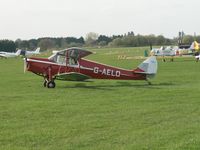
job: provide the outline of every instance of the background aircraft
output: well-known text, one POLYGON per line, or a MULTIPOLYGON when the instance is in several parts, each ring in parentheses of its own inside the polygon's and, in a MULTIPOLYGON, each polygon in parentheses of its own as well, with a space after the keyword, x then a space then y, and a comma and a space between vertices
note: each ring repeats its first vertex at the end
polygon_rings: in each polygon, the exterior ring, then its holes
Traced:
POLYGON ((171 56, 171 61, 173 61, 173 56, 177 55, 176 54, 176 51, 177 47, 173 47, 169 46, 165 47, 163 46, 157 49, 153 48, 150 53, 152 54, 150 55, 157 56, 162 56, 163 58, 164 63, 166 61, 165 56, 171 56))
POLYGON ((30 56, 40 54, 40 47, 39 47, 34 51, 21 50, 21 54, 19 54, 26 57, 30 56))
POLYGON ((177 51, 177 55, 193 55, 198 52, 199 52, 200 48, 200 44, 196 41, 195 41, 189 46, 191 47, 186 48, 183 46, 179 46, 179 49, 177 51))
POLYGON ((17 50, 17 52, 16 53, 6 52, 1 51, 0 53, 0 57, 7 58, 16 57, 20 55, 21 54, 21 50, 17 50))
POLYGON ((175 47, 168 46, 166 47, 162 46, 161 48, 157 49, 152 49, 151 52, 154 56, 175 56, 176 54, 176 52, 175 47))
POLYGON ((56 53, 47 59, 41 58, 25 58, 24 66, 25 70, 27 70, 43 77, 44 77, 44 86, 50 88, 54 88, 55 84, 54 80, 57 79, 62 80, 79 81, 83 81, 89 79, 104 79, 127 80, 144 80, 148 81, 148 79, 154 77, 157 72, 157 61, 155 56, 150 57, 142 63, 135 69, 131 70, 124 69, 111 66, 85 59, 83 57, 90 55, 92 52, 78 48, 68 48, 70 49, 63 50, 56 53))

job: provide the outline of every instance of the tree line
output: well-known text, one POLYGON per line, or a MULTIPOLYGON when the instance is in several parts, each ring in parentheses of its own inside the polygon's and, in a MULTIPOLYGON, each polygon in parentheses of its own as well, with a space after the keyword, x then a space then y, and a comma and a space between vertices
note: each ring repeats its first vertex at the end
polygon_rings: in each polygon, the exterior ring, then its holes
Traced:
MULTIPOLYGON (((72 37, 62 37, 58 38, 48 37, 35 39, 25 40, 17 39, 16 41, 8 40, 0 40, 0 51, 14 52, 17 49, 32 50, 40 46, 41 50, 54 49, 62 49, 70 47, 136 47, 154 45, 152 46, 171 45, 177 45, 178 37, 176 37, 172 39, 167 38, 162 35, 158 35, 158 36, 151 34, 153 35, 141 35, 139 34, 135 35, 133 31, 131 31, 126 34, 122 35, 112 35, 114 36, 98 35, 97 33, 91 32, 87 34, 85 38, 81 37, 80 38, 72 37)), ((200 36, 184 35, 183 40, 182 38, 183 43, 190 44, 195 40, 200 41, 200 36)))

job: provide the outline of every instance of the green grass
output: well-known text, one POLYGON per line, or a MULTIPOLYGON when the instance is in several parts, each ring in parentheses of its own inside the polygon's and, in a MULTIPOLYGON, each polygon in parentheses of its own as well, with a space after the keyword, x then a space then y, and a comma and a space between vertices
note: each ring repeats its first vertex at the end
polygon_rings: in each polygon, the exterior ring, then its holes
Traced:
MULTIPOLYGON (((152 80, 153 85, 149 85, 144 81, 127 81, 105 80, 92 80, 92 82, 68 82, 56 81, 57 87, 54 89, 47 89, 42 86, 43 79, 31 73, 23 74, 23 61, 21 58, 13 59, 0 59, 0 149, 4 150, 49 149, 77 149, 90 150, 115 149, 139 149, 187 149, 200 149, 200 86, 200 63, 196 63, 192 58, 175 58, 175 62, 162 62, 159 58, 159 69, 156 78, 152 80)), ((115 48, 113 49, 91 49, 96 53, 88 58, 104 63, 129 69, 135 68, 143 60, 139 59, 118 60, 118 55, 125 55, 130 56, 143 55, 144 48, 115 48)))

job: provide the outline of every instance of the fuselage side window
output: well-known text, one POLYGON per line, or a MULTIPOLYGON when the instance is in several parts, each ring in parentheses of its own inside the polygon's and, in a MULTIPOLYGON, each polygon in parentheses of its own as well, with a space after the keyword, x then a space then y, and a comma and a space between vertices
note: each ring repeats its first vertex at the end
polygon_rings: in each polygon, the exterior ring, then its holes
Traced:
POLYGON ((61 55, 57 55, 57 62, 56 60, 57 63, 65 65, 66 63, 66 56, 61 55))
POLYGON ((69 52, 69 65, 78 65, 78 57, 79 55, 77 50, 75 49, 71 50, 69 52))

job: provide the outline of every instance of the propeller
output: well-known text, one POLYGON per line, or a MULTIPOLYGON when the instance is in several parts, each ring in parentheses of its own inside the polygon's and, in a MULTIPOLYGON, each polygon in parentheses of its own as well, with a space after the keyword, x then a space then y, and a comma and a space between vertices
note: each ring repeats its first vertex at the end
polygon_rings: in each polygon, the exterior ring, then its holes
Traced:
POLYGON ((27 58, 24 58, 24 74, 26 72, 27 68, 27 58))

